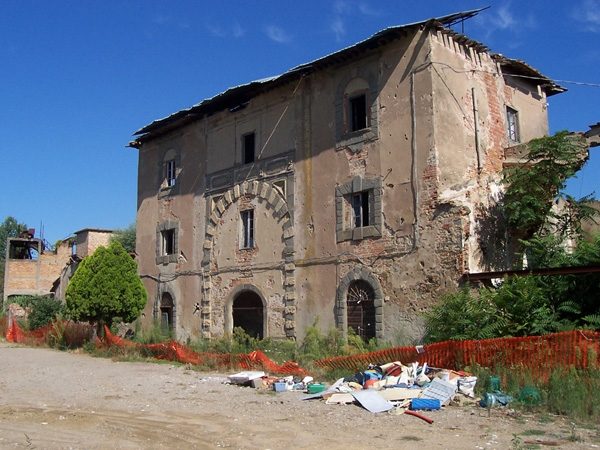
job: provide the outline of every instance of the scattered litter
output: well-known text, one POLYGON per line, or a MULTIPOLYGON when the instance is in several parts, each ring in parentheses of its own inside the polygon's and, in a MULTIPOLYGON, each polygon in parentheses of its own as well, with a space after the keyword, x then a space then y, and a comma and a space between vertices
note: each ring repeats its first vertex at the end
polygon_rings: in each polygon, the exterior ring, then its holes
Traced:
POLYGON ((411 410, 407 410, 406 409, 405 414, 413 416, 425 421, 430 424, 434 423, 433 419, 430 418, 426 416, 411 410))
POLYGON ((347 404, 354 403, 355 399, 353 395, 350 393, 334 393, 326 400, 326 404, 347 404))
POLYGON ((445 381, 439 378, 434 378, 434 380, 427 386, 423 392, 421 398, 436 399, 440 400, 442 405, 447 405, 456 393, 458 389, 456 385, 448 381, 445 381))
POLYGON ((373 390, 363 390, 357 391, 351 394, 364 408, 373 413, 378 413, 388 411, 393 408, 393 404, 385 399, 377 392, 373 390))
POLYGON ((496 406, 505 406, 509 404, 513 399, 511 396, 500 391, 491 392, 485 393, 480 402, 480 406, 487 408, 490 408, 496 406))
POLYGON ((245 371, 241 372, 228 376, 229 382, 233 384, 245 384, 252 380, 266 376, 265 372, 261 371, 245 371))
POLYGON ((439 410, 441 407, 441 403, 439 399, 420 398, 416 398, 411 401, 410 408, 412 410, 439 410))
MULTIPOLYGON (((418 412, 423 410, 435 412, 449 405, 455 406, 478 404, 488 408, 507 405, 514 399, 500 390, 500 378, 495 376, 490 377, 490 387, 494 388, 480 399, 475 397, 476 377, 467 372, 433 367, 415 362, 404 364, 398 360, 384 364, 370 364, 363 370, 338 380, 330 386, 309 376, 297 377, 272 377, 261 371, 244 371, 229 376, 226 381, 232 384, 251 386, 258 389, 270 389, 279 394, 288 391, 301 391, 307 394, 300 400, 323 399, 327 405, 336 405, 357 404, 373 413, 387 412, 393 415, 408 414, 432 424, 434 420, 418 412)), ((519 393, 519 400, 534 405, 539 399, 540 395, 538 390, 532 387, 526 387, 519 393)))

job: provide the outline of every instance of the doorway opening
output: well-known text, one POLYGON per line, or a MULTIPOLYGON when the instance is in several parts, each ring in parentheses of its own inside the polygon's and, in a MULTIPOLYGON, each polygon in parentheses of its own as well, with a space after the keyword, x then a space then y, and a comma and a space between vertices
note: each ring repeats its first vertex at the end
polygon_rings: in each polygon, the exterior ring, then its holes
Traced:
POLYGON ((264 339, 264 306, 262 300, 258 294, 250 290, 246 290, 239 293, 234 299, 232 307, 233 328, 238 327, 242 328, 249 336, 260 339, 264 339))
POLYGON ((172 332, 174 325, 174 317, 173 312, 174 308, 174 304, 172 296, 166 292, 162 294, 160 306, 160 320, 161 328, 165 331, 172 332))

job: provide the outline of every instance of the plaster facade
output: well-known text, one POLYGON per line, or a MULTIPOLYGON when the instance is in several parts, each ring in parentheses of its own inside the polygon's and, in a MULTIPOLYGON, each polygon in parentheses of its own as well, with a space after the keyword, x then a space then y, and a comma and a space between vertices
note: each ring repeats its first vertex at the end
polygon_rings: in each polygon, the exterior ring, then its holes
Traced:
POLYGON ((422 334, 421 314, 445 292, 456 287, 463 273, 489 269, 502 264, 481 246, 480 212, 492 205, 497 195, 505 148, 509 147, 507 107, 519 113, 519 141, 547 134, 546 96, 562 90, 540 74, 539 84, 515 75, 534 70, 525 64, 492 54, 484 46, 446 28, 442 19, 384 31, 363 43, 295 69, 272 81, 242 86, 141 129, 132 145, 139 150, 138 183, 137 247, 139 269, 150 299, 145 312, 146 322, 159 318, 164 292, 174 300, 172 325, 178 339, 219 336, 232 332, 237 312, 251 314, 261 307, 264 336, 302 338, 307 327, 317 323, 324 331, 335 326, 347 333, 349 326, 362 335, 399 343, 415 342, 422 334), (244 137, 254 132, 255 159, 245 162, 244 137), (164 182, 169 161, 176 161, 175 185, 164 182), (249 216, 252 220, 252 245, 247 245, 249 216), (245 295, 256 295, 256 306, 251 306, 245 295), (171 229, 176 230, 176 242, 171 242, 171 229))

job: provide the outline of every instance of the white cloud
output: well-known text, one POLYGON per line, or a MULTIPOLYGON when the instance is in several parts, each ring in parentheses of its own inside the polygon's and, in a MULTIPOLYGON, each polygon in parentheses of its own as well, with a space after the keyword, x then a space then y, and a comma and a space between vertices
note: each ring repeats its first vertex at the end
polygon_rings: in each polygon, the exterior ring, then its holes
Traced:
MULTIPOLYGON (((490 9, 477 16, 473 21, 485 30, 485 38, 489 39, 494 33, 499 31, 508 32, 518 36, 524 31, 533 29, 537 27, 537 23, 533 15, 526 16, 513 14, 511 7, 511 1, 503 4, 496 9, 490 9)), ((514 45, 519 45, 515 41, 514 45)))
POLYGON ((275 42, 280 43, 284 43, 289 42, 291 38, 288 33, 287 33, 281 28, 274 25, 270 25, 265 28, 265 31, 268 37, 275 42))
POLYGON ((245 35, 245 31, 236 21, 230 26, 226 28, 219 25, 213 24, 206 24, 206 28, 210 34, 217 37, 224 38, 230 37, 237 38, 243 37, 245 35))
POLYGON ((334 18, 330 26, 331 29, 335 35, 337 41, 340 41, 344 36, 346 34, 345 25, 342 18, 338 16, 334 18))
POLYGON ((333 9, 335 14, 338 15, 346 14, 350 12, 350 3, 345 0, 336 0, 333 5, 333 9))
POLYGON ((360 2, 358 5, 358 9, 363 15, 370 16, 374 17, 381 16, 381 12, 377 10, 372 8, 369 4, 364 2, 360 2))
POLYGON ((575 19, 583 24, 586 31, 596 32, 600 32, 600 0, 583 0, 579 6, 574 10, 573 15, 575 19))
POLYGON ((235 22, 232 27, 232 33, 233 37, 238 38, 242 37, 245 35, 245 31, 241 26, 239 23, 235 22))

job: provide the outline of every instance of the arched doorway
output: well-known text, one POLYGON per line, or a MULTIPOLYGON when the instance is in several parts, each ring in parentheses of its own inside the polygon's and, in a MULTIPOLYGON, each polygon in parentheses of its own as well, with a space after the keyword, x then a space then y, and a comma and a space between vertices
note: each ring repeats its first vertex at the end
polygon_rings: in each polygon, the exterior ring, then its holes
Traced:
POLYGON ((160 305, 160 323, 163 330, 169 331, 173 330, 174 326, 174 316, 173 312, 174 308, 174 304, 172 296, 169 293, 165 292, 162 295, 160 305))
POLYGON ((348 329, 353 329, 356 334, 366 341, 376 337, 376 327, 375 298, 374 291, 370 284, 363 280, 358 280, 352 282, 349 286, 346 300, 347 304, 347 323, 348 329))
POLYGON ((233 328, 240 327, 249 335, 256 338, 264 339, 264 306, 261 297, 255 292, 248 290, 244 290, 235 296, 232 306, 232 310, 233 328))

